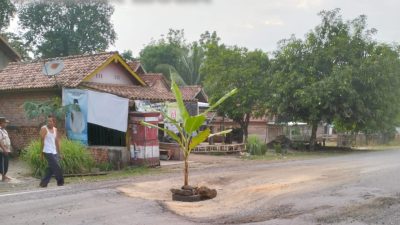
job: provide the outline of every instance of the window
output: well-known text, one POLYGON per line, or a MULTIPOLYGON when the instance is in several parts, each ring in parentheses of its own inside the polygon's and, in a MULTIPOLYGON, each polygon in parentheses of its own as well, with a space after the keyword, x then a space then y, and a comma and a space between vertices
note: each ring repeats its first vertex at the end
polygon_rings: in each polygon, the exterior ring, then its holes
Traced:
POLYGON ((126 146, 126 133, 97 125, 95 124, 88 123, 88 144, 91 145, 113 146, 126 146))

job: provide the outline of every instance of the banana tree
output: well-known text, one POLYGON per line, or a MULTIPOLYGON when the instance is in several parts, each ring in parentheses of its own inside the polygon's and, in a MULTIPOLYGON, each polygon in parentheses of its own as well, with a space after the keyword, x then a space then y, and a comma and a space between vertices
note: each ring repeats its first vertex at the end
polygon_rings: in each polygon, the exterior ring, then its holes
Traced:
POLYGON ((234 89, 228 93, 210 107, 204 112, 198 115, 190 116, 184 104, 183 100, 182 95, 177 84, 173 80, 172 82, 171 88, 176 100, 180 114, 182 118, 182 121, 178 121, 172 118, 165 114, 162 114, 167 121, 175 126, 179 133, 179 136, 172 131, 146 122, 141 122, 142 125, 153 127, 159 129, 163 131, 169 136, 177 142, 179 146, 183 153, 184 159, 184 185, 187 186, 189 182, 188 183, 189 170, 188 172, 189 166, 188 162, 191 151, 197 146, 208 138, 213 136, 226 134, 232 131, 228 130, 212 134, 209 128, 206 128, 205 130, 198 132, 200 128, 206 120, 206 114, 210 111, 214 109, 228 98, 233 95, 237 93, 237 89, 234 89))

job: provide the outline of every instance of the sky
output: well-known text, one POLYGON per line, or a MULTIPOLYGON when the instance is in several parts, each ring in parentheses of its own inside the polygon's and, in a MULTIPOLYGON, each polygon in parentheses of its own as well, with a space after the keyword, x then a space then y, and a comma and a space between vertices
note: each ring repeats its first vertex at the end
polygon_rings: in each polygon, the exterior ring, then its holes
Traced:
POLYGON ((320 23, 320 18, 317 14, 322 10, 329 10, 340 7, 344 20, 353 19, 362 14, 367 15, 368 28, 375 28, 379 31, 376 36, 376 40, 392 43, 400 40, 400 30, 397 24, 400 19, 398 11, 400 7, 400 1, 396 0, 261 0, 119 0, 111 3, 116 7, 112 18, 118 38, 114 46, 110 46, 110 50, 132 50, 134 56, 138 56, 141 49, 153 39, 157 40, 170 29, 184 29, 186 39, 191 42, 199 39, 201 33, 207 31, 216 31, 222 42, 229 45, 236 45, 252 49, 261 49, 269 53, 276 50, 277 42, 294 34, 298 37, 303 38, 305 34, 320 23))
MULTIPOLYGON (((400 30, 397 24, 400 19, 400 1, 396 0, 260 0, 114 0, 110 3, 116 8, 111 19, 118 37, 114 45, 109 47, 109 51, 116 51, 132 50, 134 57, 138 56, 140 51, 152 40, 159 40, 162 34, 167 34, 169 29, 184 29, 185 35, 188 42, 199 40, 200 35, 206 31, 216 31, 222 42, 228 45, 235 45, 253 50, 260 49, 270 53, 276 50, 278 41, 289 37, 293 34, 299 38, 303 38, 305 34, 320 23, 320 18, 317 14, 322 10, 331 10, 339 7, 344 20, 351 20, 362 14, 367 15, 368 28, 375 28, 379 31, 375 37, 378 41, 391 43, 400 41, 400 30)), ((17 29, 16 23, 14 19, 10 31, 17 29)))

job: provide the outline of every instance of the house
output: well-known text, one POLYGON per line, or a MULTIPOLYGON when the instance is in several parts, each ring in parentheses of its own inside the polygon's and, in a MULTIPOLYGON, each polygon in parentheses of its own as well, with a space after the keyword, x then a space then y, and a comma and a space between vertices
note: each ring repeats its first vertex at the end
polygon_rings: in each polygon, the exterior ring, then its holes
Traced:
POLYGON ((4 68, 8 65, 9 62, 16 62, 21 61, 21 57, 9 44, 4 38, 0 36, 0 70, 4 68))
POLYGON ((147 74, 147 73, 144 68, 140 61, 136 60, 134 61, 128 61, 127 63, 136 74, 141 75, 147 74))
MULTIPOLYGON (((124 60, 117 52, 107 52, 98 54, 70 56, 58 58, 25 62, 10 62, 0 73, 0 115, 10 119, 9 131, 13 147, 18 150, 22 149, 33 139, 38 138, 40 120, 27 120, 23 106, 26 101, 42 102, 57 97, 63 98, 63 90, 81 90, 99 93, 105 93, 124 98, 129 100, 129 111, 135 111, 135 101, 164 102, 171 102, 176 101, 171 91, 167 89, 149 86, 124 60), (65 68, 56 76, 44 76, 43 71, 44 63, 55 60, 61 61, 65 68)), ((129 151, 125 151, 129 146, 129 132, 118 131, 96 124, 88 123, 88 147, 99 161, 108 161, 110 157, 126 158, 129 151), (111 140, 103 137, 113 137, 111 140)), ((198 100, 183 97, 186 103, 194 103, 198 100)), ((65 127, 60 127, 60 130, 65 132, 65 127)))

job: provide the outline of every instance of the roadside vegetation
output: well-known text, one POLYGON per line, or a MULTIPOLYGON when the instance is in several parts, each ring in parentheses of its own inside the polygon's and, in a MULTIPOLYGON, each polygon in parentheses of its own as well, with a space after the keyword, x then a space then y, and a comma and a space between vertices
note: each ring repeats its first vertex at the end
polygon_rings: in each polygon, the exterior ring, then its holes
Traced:
MULTIPOLYGON (((74 174, 85 173, 90 172, 91 168, 95 167, 95 162, 89 151, 87 151, 85 146, 78 142, 69 140, 64 138, 61 141, 61 154, 62 156, 61 161, 61 165, 65 174, 74 174)), ((28 147, 23 150, 21 154, 22 158, 29 166, 31 170, 33 177, 42 176, 45 172, 47 165, 47 161, 41 158, 41 149, 40 140, 33 140, 28 147)))

